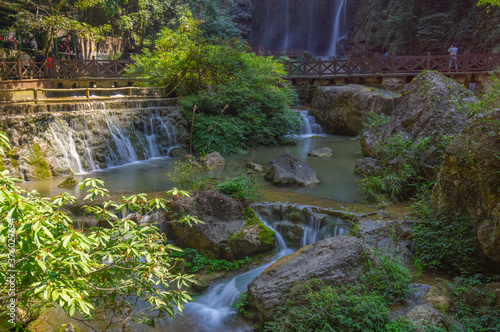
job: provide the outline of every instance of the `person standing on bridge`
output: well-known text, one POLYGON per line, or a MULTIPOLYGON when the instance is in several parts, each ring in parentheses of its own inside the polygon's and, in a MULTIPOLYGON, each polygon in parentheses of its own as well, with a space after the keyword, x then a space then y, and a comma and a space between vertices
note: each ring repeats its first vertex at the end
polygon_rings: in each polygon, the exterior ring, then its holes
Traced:
POLYGON ((455 70, 458 71, 458 65, 457 58, 458 48, 453 44, 451 44, 450 48, 446 51, 448 51, 450 55, 449 64, 450 71, 454 63, 455 66, 455 70))

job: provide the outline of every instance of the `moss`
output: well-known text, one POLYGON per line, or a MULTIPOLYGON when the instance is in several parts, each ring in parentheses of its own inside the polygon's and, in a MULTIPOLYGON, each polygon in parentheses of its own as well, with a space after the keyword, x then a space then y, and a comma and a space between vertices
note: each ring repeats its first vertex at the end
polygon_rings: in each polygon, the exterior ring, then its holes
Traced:
POLYGON ((229 240, 235 242, 240 239, 243 234, 244 230, 248 229, 250 226, 257 225, 259 230, 259 242, 263 244, 273 244, 273 237, 275 236, 275 232, 266 227, 257 216, 254 210, 250 207, 246 207, 243 217, 245 224, 244 228, 239 232, 231 237, 229 240))
POLYGON ((49 170, 49 166, 43 155, 42 155, 40 146, 35 142, 32 146, 32 151, 31 155, 27 158, 28 164, 33 168, 36 178, 39 179, 50 178, 51 174, 49 170))

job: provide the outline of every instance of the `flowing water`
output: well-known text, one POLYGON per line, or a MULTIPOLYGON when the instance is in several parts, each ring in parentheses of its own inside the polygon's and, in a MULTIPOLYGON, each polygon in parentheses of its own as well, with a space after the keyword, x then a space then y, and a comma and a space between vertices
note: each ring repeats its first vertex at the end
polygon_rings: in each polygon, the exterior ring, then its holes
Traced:
MULTIPOLYGON (((256 177, 262 188, 279 192, 294 193, 347 202, 358 202, 362 200, 355 182, 358 177, 353 171, 356 160, 361 157, 359 140, 350 137, 321 134, 322 130, 312 116, 308 116, 306 111, 301 111, 303 121, 302 130, 303 134, 298 138, 298 145, 253 148, 244 153, 226 157, 226 166, 223 170, 213 171, 212 175, 222 178, 238 175, 246 172, 245 164, 250 161, 265 165, 281 152, 286 152, 303 161, 315 169, 321 182, 313 187, 291 188, 274 186, 260 176, 256 177), (335 155, 331 158, 314 158, 307 155, 310 150, 329 146, 335 155)), ((112 140, 111 145, 121 149, 109 148, 105 161, 112 166, 104 169, 95 168, 90 172, 81 172, 74 177, 80 181, 88 177, 97 177, 105 181, 106 188, 112 193, 149 192, 160 192, 173 188, 176 184, 168 174, 172 173, 177 159, 163 156, 168 155, 168 147, 176 144, 175 131, 153 113, 149 113, 141 120, 144 125, 142 132, 143 152, 150 159, 138 161, 136 153, 130 141, 130 137, 117 123, 113 114, 104 117, 108 130, 111 134, 112 140), (156 136, 160 136, 167 143, 158 144, 156 136)), ((61 146, 63 158, 71 168, 82 171, 82 160, 86 165, 91 164, 94 157, 84 148, 77 154, 70 130, 64 144, 63 136, 54 134, 57 144, 61 146)), ((64 181, 64 176, 44 180, 21 183, 22 188, 29 190, 37 190, 42 196, 53 196, 65 191, 79 197, 84 196, 76 188, 70 189, 57 188, 57 185, 64 181)), ((89 141, 84 137, 79 142, 89 141)))
POLYGON ((252 18, 252 32, 250 40, 252 46, 256 47, 260 45, 269 50, 279 50, 302 49, 310 51, 312 55, 336 57, 337 53, 337 46, 339 41, 346 37, 348 31, 347 12, 348 0, 333 0, 329 1, 319 0, 300 1, 296 0, 253 0, 254 8, 252 18))

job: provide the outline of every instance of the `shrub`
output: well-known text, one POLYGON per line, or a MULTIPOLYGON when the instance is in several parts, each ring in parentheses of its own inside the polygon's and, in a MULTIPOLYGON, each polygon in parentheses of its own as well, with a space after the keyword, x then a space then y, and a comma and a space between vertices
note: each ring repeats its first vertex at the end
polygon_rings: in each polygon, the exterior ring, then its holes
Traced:
POLYGON ((180 257, 184 258, 186 263, 185 266, 187 271, 191 273, 196 273, 204 269, 211 271, 232 271, 236 270, 240 268, 246 264, 251 262, 253 260, 251 258, 247 257, 241 260, 232 261, 228 261, 224 259, 215 259, 209 258, 200 254, 196 249, 191 248, 187 248, 180 252, 174 252, 171 254, 175 257, 180 257))
POLYGON ((259 197, 259 187, 256 182, 254 178, 247 175, 241 175, 227 180, 221 183, 216 186, 217 191, 230 196, 236 199, 240 200, 253 201, 259 197))
POLYGON ((483 270, 483 261, 474 225, 467 218, 454 216, 448 214, 434 209, 430 205, 430 193, 421 197, 412 206, 411 216, 418 221, 413 230, 417 247, 417 254, 425 266, 435 269, 442 269, 450 273, 468 275, 477 273, 483 270))
POLYGON ((451 313, 463 324, 467 331, 500 331, 500 310, 495 304, 495 294, 484 290, 484 282, 485 278, 481 275, 475 275, 468 278, 456 278, 450 285, 450 293, 452 301, 451 313))

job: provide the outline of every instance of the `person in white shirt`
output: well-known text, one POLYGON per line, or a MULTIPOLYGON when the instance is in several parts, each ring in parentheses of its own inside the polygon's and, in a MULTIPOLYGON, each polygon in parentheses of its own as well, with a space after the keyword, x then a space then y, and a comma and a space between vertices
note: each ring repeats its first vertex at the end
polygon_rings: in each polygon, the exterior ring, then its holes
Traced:
POLYGON ((449 63, 449 67, 451 70, 453 63, 455 66, 455 70, 459 71, 458 70, 458 65, 457 58, 458 48, 453 44, 451 44, 450 49, 449 47, 448 51, 450 55, 449 63))

